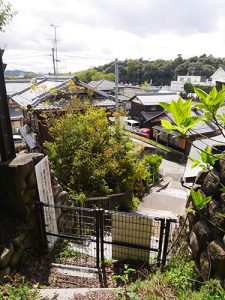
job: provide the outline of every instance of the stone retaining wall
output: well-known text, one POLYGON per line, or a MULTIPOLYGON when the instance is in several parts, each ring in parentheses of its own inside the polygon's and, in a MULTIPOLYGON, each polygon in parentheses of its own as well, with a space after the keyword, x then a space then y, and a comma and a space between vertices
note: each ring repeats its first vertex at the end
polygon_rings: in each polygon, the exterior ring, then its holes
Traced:
MULTIPOLYGON (((223 287, 225 287, 225 193, 220 190, 225 183, 225 159, 220 159, 216 164, 212 171, 201 171, 196 179, 194 189, 195 191, 200 190, 203 196, 211 196, 212 200, 198 213, 195 215, 189 213, 188 218, 189 223, 188 226, 189 244, 192 252, 192 256, 195 262, 196 271, 201 279, 206 280, 210 278, 218 279, 223 287)), ((194 209, 192 202, 191 195, 188 202, 188 208, 194 209)))
MULTIPOLYGON (((9 275, 11 271, 17 264, 20 260, 23 249, 30 248, 34 248, 38 249, 39 245, 39 225, 37 217, 36 203, 39 199, 36 176, 35 169, 35 165, 45 156, 40 153, 19 153, 15 159, 7 163, 0 163, 0 209, 7 211, 11 215, 15 215, 24 224, 23 227, 22 232, 18 233, 18 236, 8 241, 4 245, 0 245, 0 281, 3 280, 4 276, 9 275)), ((66 205, 68 201, 68 197, 67 192, 63 191, 53 171, 51 171, 51 175, 52 187, 55 204, 62 205, 66 205)), ((60 220, 61 213, 60 209, 56 209, 56 216, 59 224, 63 227, 65 220, 60 220)))
POLYGON ((21 232, 17 236, 7 241, 8 242, 0 246, 0 280, 2 280, 5 275, 9 275, 11 271, 19 261, 23 250, 27 247, 38 247, 39 235, 39 231, 37 219, 37 214, 35 202, 38 200, 38 193, 35 169, 35 165, 43 158, 43 154, 37 153, 19 153, 15 159, 8 163, 0 163, 0 208, 7 212, 11 215, 15 215, 17 219, 20 219, 23 226, 17 230, 21 232))

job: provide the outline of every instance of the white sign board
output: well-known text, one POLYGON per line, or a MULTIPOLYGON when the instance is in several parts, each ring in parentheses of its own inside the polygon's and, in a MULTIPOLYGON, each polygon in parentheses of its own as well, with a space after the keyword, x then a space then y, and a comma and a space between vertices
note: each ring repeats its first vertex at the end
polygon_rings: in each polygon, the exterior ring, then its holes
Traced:
MULTIPOLYGON (((51 177, 48 158, 46 155, 35 167, 37 182, 39 194, 40 201, 46 204, 54 205, 54 200, 51 183, 51 177)), ((48 208, 44 208, 44 214, 46 226, 46 231, 49 232, 56 234, 58 233, 56 216, 54 207, 46 207, 48 208)), ((57 239, 56 237, 48 236, 48 244, 49 248, 52 248, 57 239)))

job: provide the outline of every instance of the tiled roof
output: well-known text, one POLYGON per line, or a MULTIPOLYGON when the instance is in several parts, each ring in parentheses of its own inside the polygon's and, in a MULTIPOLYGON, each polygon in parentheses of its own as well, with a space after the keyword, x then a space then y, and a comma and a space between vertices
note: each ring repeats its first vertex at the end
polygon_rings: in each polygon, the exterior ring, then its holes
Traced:
MULTIPOLYGON (((188 135, 197 135, 201 134, 203 135, 207 133, 211 133, 217 130, 217 127, 216 127, 209 123, 206 123, 201 121, 197 123, 194 128, 189 131, 188 130, 188 135)), ((202 114, 200 110, 192 110, 191 115, 194 116, 201 116, 202 114)), ((170 112, 166 112, 166 114, 173 123, 174 121, 174 119, 171 113, 170 112)))
MULTIPOLYGON (((115 83, 116 82, 105 79, 104 79, 97 81, 93 81, 89 82, 89 86, 91 86, 97 89, 97 90, 106 91, 114 90, 115 88, 115 83)), ((120 84, 119 87, 123 87, 124 86, 120 84)))
POLYGON ((158 116, 163 113, 164 113, 164 111, 162 112, 163 111, 159 112, 160 111, 152 112, 148 112, 142 111, 141 114, 144 118, 146 123, 148 121, 149 121, 157 116, 158 116))
MULTIPOLYGON (((52 94, 50 90, 55 89, 58 91, 62 91, 68 87, 68 83, 70 79, 65 80, 65 78, 51 77, 49 78, 45 78, 41 81, 37 82, 35 85, 15 94, 11 96, 12 100, 24 108, 27 108, 28 105, 30 105, 36 109, 54 109, 63 107, 65 103, 61 102, 59 104, 58 100, 53 101, 47 104, 46 101, 50 99, 52 94)), ((95 89, 87 84, 76 80, 76 77, 71 80, 73 80, 78 87, 76 91, 70 93, 83 93, 81 89, 85 89, 86 94, 89 89, 92 89, 95 96, 95 101, 101 101, 106 100, 111 101, 109 105, 112 105, 112 100, 114 103, 114 97, 103 92, 95 89)))
POLYGON ((31 80, 7 80, 5 81, 7 94, 10 96, 28 88, 31 86, 31 80))

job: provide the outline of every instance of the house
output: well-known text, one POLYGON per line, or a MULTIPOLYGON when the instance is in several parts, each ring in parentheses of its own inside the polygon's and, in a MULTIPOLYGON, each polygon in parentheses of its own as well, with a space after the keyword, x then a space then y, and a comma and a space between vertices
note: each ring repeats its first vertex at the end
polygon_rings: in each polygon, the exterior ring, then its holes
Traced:
POLYGON ((18 129, 22 126, 23 122, 23 112, 21 108, 16 102, 12 101, 11 97, 15 94, 30 87, 31 86, 31 82, 30 80, 22 79, 16 79, 14 80, 5 80, 5 84, 7 93, 9 110, 12 128, 13 133, 14 135, 18 134, 18 129))
MULTIPOLYGON (((220 133, 219 129, 215 126, 209 123, 200 122, 195 125, 195 127, 187 132, 188 139, 186 139, 179 134, 180 133, 170 131, 165 129, 160 125, 153 126, 151 129, 150 138, 158 142, 181 152, 185 154, 185 155, 189 155, 190 150, 192 145, 192 142, 196 140, 201 140, 219 135, 220 133)), ((174 118, 171 113, 166 112, 158 118, 162 120, 167 120, 174 124, 175 124, 174 118)), ((192 111, 192 116, 199 116, 203 115, 201 111, 194 108, 192 111)))
POLYGON ((210 81, 213 82, 211 83, 215 85, 216 83, 216 81, 224 80, 225 78, 225 67, 221 67, 223 66, 219 67, 210 77, 210 81))
POLYGON ((224 85, 225 87, 225 77, 222 79, 216 80, 216 85, 217 91, 223 90, 222 89, 224 85))
POLYGON ((212 83, 207 82, 207 80, 205 76, 199 76, 188 75, 184 76, 177 76, 177 80, 175 81, 171 81, 171 83, 170 90, 174 91, 183 92, 184 90, 184 86, 186 83, 190 83, 194 85, 209 85, 212 83))
POLYGON ((45 140, 51 139, 46 128, 43 124, 43 112, 52 112, 56 114, 62 114, 63 107, 66 105, 70 105, 75 107, 74 103, 78 104, 78 100, 82 102, 88 99, 90 105, 97 107, 103 107, 110 111, 114 111, 115 105, 114 97, 95 89, 84 83, 79 81, 77 77, 66 79, 63 77, 46 77, 42 80, 37 82, 32 86, 11 96, 11 100, 18 105, 23 108, 23 113, 27 123, 32 128, 33 132, 37 133, 41 143, 45 140))
MULTIPOLYGON (((88 83, 88 85, 96 90, 104 92, 109 95, 114 96, 114 100, 115 98, 115 82, 105 79, 101 79, 103 80, 96 81, 92 81, 88 83)), ((131 97, 130 97, 124 93, 124 90, 125 86, 121 84, 119 84, 118 87, 118 99, 120 104, 126 103, 131 97)))
POLYGON ((152 121, 160 116, 164 111, 165 110, 161 107, 160 102, 165 102, 169 103, 173 100, 177 101, 179 97, 180 96, 174 93, 167 93, 163 92, 165 93, 149 93, 143 94, 145 93, 135 95, 129 102, 128 101, 129 105, 128 107, 128 103, 126 107, 128 111, 129 116, 133 119, 138 120, 142 128, 143 127, 151 127, 151 121, 152 121))

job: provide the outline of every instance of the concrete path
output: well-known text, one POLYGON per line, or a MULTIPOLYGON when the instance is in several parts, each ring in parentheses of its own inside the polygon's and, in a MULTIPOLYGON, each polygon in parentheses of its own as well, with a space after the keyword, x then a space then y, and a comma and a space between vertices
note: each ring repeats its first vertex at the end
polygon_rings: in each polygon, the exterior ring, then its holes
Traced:
POLYGON ((171 180, 177 181, 179 182, 184 173, 185 169, 186 163, 171 162, 171 161, 164 159, 163 158, 160 168, 161 172, 162 171, 164 178, 169 177, 171 178, 171 180))
POLYGON ((185 213, 185 208, 188 195, 189 191, 180 184, 180 179, 183 175, 185 168, 185 164, 173 162, 163 159, 160 169, 163 174, 163 182, 156 186, 152 188, 149 194, 145 195, 142 201, 139 206, 138 211, 147 214, 157 215, 167 217, 176 217, 185 213))

